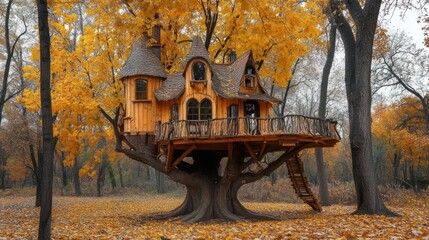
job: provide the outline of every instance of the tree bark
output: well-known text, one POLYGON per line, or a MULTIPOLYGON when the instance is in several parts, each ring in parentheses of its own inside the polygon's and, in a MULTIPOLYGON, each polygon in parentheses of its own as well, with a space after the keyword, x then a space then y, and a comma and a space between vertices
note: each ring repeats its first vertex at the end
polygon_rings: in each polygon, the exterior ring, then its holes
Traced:
POLYGON ((349 23, 342 13, 341 7, 336 0, 330 0, 331 9, 336 23, 345 47, 345 59, 346 69, 345 76, 347 97, 349 110, 350 132, 350 141, 352 157, 353 174, 357 199, 357 210, 353 213, 358 214, 373 214, 396 215, 385 207, 380 195, 377 184, 374 168, 372 153, 371 122, 371 68, 373 44, 376 26, 381 4, 381 0, 369 0, 365 1, 363 10, 357 0, 344 1, 349 13, 350 13, 356 26, 355 36, 349 23))
POLYGON ((102 188, 104 185, 105 175, 106 163, 103 159, 103 161, 98 171, 97 180, 97 197, 101 197, 102 194, 101 193, 102 188))
MULTIPOLYGON (((326 61, 323 69, 321 85, 319 105, 318 114, 319 119, 326 119, 327 92, 328 88, 329 77, 333 62, 335 54, 336 34, 337 28, 332 22, 329 37, 329 47, 326 61)), ((318 175, 319 193, 319 199, 322 206, 330 206, 329 193, 327 179, 327 172, 325 164, 323 157, 323 152, 322 148, 315 148, 317 168, 318 175)), ((334 21, 331 18, 330 22, 334 21)))
POLYGON ((159 171, 156 171, 155 176, 156 174, 156 190, 158 194, 162 194, 166 192, 165 187, 165 178, 164 174, 159 171))
POLYGON ((107 167, 107 168, 109 175, 109 177, 112 189, 116 188, 117 185, 116 182, 113 169, 112 165, 109 161, 107 167))
POLYGON ((80 181, 79 170, 80 168, 77 157, 75 159, 75 165, 74 163, 72 171, 73 173, 73 178, 74 188, 75 196, 81 196, 82 194, 81 188, 80 185, 80 181))
POLYGON ((6 188, 6 169, 7 157, 5 152, 0 146, 0 182, 1 186, 0 187, 4 192, 6 188))
POLYGON ((123 179, 122 166, 121 168, 120 160, 117 161, 117 162, 119 174, 120 184, 121 188, 124 188, 125 186, 123 179))
POLYGON ((270 163, 261 172, 253 173, 248 171, 248 167, 255 162, 248 160, 249 154, 244 151, 245 147, 240 143, 230 143, 232 151, 224 169, 222 173, 218 172, 223 169, 220 167, 221 159, 229 154, 224 151, 195 151, 190 154, 194 161, 192 165, 182 161, 174 168, 169 172, 165 172, 165 165, 157 159, 143 152, 117 148, 118 151, 123 153, 133 159, 148 165, 160 172, 167 174, 173 181, 186 185, 187 193, 185 200, 179 207, 168 213, 157 218, 180 217, 183 222, 191 223, 208 220, 212 218, 238 221, 244 218, 259 219, 275 219, 272 217, 258 214, 248 210, 239 202, 237 194, 241 186, 258 180, 265 176, 269 176, 272 172, 282 165, 287 159, 297 154, 303 147, 293 147, 276 160, 270 163))
POLYGON ((46 0, 37 0, 38 16, 39 37, 40 45, 40 81, 41 109, 42 116, 43 162, 42 182, 41 191, 41 204, 38 239, 51 239, 52 199, 53 167, 54 149, 55 149, 56 141, 53 136, 53 119, 51 101, 50 72, 50 41, 48 17, 48 9, 46 0))

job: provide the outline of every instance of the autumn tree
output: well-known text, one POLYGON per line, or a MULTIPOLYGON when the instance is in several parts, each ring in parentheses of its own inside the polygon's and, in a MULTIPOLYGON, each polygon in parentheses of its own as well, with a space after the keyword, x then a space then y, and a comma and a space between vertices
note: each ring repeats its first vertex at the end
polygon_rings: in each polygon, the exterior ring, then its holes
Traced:
POLYGON ((429 87, 427 83, 429 79, 427 75, 429 68, 428 64, 426 62, 429 57, 429 52, 423 48, 417 48, 407 36, 402 32, 389 37, 387 35, 387 43, 384 49, 379 49, 377 56, 376 54, 377 59, 373 68, 375 75, 374 82, 378 88, 389 87, 400 91, 400 93, 414 96, 415 98, 419 100, 421 112, 413 116, 409 116, 408 121, 413 120, 413 118, 423 118, 426 123, 426 127, 429 134, 429 87))
MULTIPOLYGON (((149 154, 143 154, 128 148, 117 125, 121 113, 123 100, 122 85, 118 78, 118 72, 134 41, 150 30, 154 24, 161 24, 163 38, 161 57, 168 72, 174 72, 183 68, 182 60, 189 47, 189 42, 193 35, 205 33, 206 40, 205 45, 214 61, 223 62, 230 51, 234 50, 240 53, 251 48, 261 74, 273 76, 275 81, 284 86, 291 77, 291 69, 296 60, 306 54, 318 40, 319 35, 318 24, 322 22, 320 5, 314 2, 305 3, 276 1, 265 2, 255 1, 165 1, 157 2, 119 1, 114 3, 103 1, 92 1, 81 5, 83 15, 87 17, 85 21, 81 22, 83 31, 76 31, 77 37, 71 34, 81 24, 76 24, 82 15, 70 11, 75 5, 70 3, 52 4, 53 22, 51 20, 53 53, 52 72, 56 74, 53 80, 53 110, 57 117, 55 134, 58 138, 62 148, 67 154, 65 163, 77 155, 86 146, 93 148, 105 137, 107 141, 106 148, 100 150, 83 167, 82 173, 94 176, 97 172, 97 166, 103 166, 102 156, 109 155, 109 159, 114 159, 113 148, 167 175, 173 180, 190 186, 185 203, 169 216, 188 214, 184 217, 184 221, 193 222, 215 217, 222 217, 237 220, 238 216, 225 212, 227 205, 236 207, 244 217, 259 217, 246 210, 238 201, 236 195, 240 187, 244 184, 258 180, 267 175, 283 164, 285 159, 267 164, 265 170, 257 174, 247 172, 232 182, 229 174, 242 173, 252 162, 247 160, 240 165, 229 164, 222 181, 224 188, 216 190, 210 186, 202 193, 196 191, 198 183, 207 182, 207 178, 200 174, 191 174, 185 170, 177 168, 167 173, 161 160, 149 154), (226 206, 213 205, 216 201, 226 206), (75 39, 75 48, 69 47, 75 39), (214 195, 223 200, 215 201, 214 195), (158 19, 153 13, 159 13, 158 19)), ((37 92, 26 91, 26 96, 23 100, 34 112, 41 108, 31 100, 38 97, 37 92)), ((26 70, 28 79, 37 79, 37 68, 29 66, 26 70)), ((241 152, 237 151, 235 157, 241 157, 241 152)), ((210 172, 214 177, 217 172, 210 172)))
POLYGON ((6 6, 6 10, 4 20, 4 36, 3 40, 5 43, 5 57, 6 59, 3 71, 3 75, 1 87, 0 98, 0 125, 3 118, 3 111, 5 103, 18 94, 22 89, 15 90, 11 92, 8 92, 9 80, 9 76, 11 68, 12 61, 15 53, 15 50, 21 38, 27 31, 27 26, 24 18, 23 22, 24 28, 19 34, 15 35, 11 33, 11 27, 10 23, 12 19, 11 12, 12 10, 13 0, 9 0, 6 6))
POLYGON ((417 191, 417 179, 427 177, 424 171, 418 171, 418 169, 424 169, 428 167, 429 163, 428 159, 429 155, 428 149, 429 143, 429 139, 426 130, 425 118, 417 116, 423 116, 422 111, 422 107, 418 98, 414 97, 405 97, 400 100, 389 105, 377 105, 374 117, 374 126, 373 131, 376 136, 385 140, 388 150, 388 156, 391 160, 391 164, 393 168, 393 178, 400 183, 417 191), (402 168, 402 179, 400 176, 400 168, 402 168))
POLYGON ((350 131, 350 143, 352 151, 353 173, 357 198, 357 210, 353 213, 360 214, 383 214, 392 215, 393 213, 385 207, 378 190, 373 161, 372 150, 371 125, 371 68, 373 53, 374 38, 378 20, 382 0, 367 0, 361 4, 358 0, 344 1, 330 0, 331 9, 345 48, 345 80, 349 113, 350 131), (345 12, 351 15, 351 19, 345 18, 345 12))

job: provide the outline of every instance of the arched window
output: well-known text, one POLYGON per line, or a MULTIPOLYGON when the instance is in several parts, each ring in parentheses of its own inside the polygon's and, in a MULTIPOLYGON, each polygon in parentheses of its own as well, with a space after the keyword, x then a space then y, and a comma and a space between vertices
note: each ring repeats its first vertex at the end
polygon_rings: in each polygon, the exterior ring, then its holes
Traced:
POLYGON ((148 98, 147 81, 142 79, 137 79, 135 85, 136 83, 135 94, 135 100, 147 100, 148 98))
POLYGON ((205 64, 203 62, 199 61, 198 61, 194 63, 192 67, 193 76, 193 80, 206 80, 206 73, 205 64))
POLYGON ((191 99, 189 99, 187 103, 187 120, 199 120, 199 105, 197 100, 193 98, 191 99))
POLYGON ((208 99, 203 99, 200 104, 196 99, 193 98, 187 101, 187 120, 205 120, 212 119, 212 104, 210 100, 208 99))
POLYGON ((203 99, 201 103, 200 104, 200 120, 205 120, 212 119, 212 104, 210 100, 208 99, 203 99))
POLYGON ((173 104, 171 107, 171 121, 178 121, 179 119, 179 111, 178 104, 173 104))

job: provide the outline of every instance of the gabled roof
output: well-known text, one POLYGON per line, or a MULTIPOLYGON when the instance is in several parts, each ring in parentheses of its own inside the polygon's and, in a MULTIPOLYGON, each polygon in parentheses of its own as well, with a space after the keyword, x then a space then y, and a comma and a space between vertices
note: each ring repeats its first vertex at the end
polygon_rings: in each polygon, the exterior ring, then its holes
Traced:
POLYGON ((147 47, 148 38, 144 37, 143 39, 139 39, 135 41, 130 55, 121 70, 120 73, 121 78, 129 77, 139 75, 155 76, 156 77, 166 78, 167 75, 161 62, 159 58, 149 49, 147 47))
POLYGON ((210 56, 206 48, 204 43, 201 38, 202 37, 196 36, 192 39, 192 44, 190 49, 185 59, 185 67, 183 71, 183 76, 185 76, 185 73, 191 60, 195 58, 201 58, 205 60, 212 69, 212 63, 210 59, 210 56))
POLYGON ((234 98, 254 100, 260 100, 272 102, 280 102, 280 100, 272 97, 264 91, 266 90, 262 88, 263 92, 261 93, 239 93, 242 78, 245 73, 246 66, 249 61, 253 64, 252 55, 252 51, 248 51, 236 59, 232 64, 228 65, 214 64, 213 67, 214 75, 212 78, 212 85, 216 93, 220 96, 224 98, 234 98))
POLYGON ((202 40, 201 37, 197 36, 195 36, 192 41, 192 44, 190 49, 185 59, 186 66, 188 62, 194 58, 199 57, 203 58, 204 59, 209 63, 211 63, 209 54, 206 48, 205 49, 205 45, 202 40))
POLYGON ((160 101, 166 101, 178 98, 184 91, 185 82, 185 78, 179 73, 180 74, 176 74, 168 75, 167 79, 163 82, 162 86, 154 92, 156 98, 160 101))

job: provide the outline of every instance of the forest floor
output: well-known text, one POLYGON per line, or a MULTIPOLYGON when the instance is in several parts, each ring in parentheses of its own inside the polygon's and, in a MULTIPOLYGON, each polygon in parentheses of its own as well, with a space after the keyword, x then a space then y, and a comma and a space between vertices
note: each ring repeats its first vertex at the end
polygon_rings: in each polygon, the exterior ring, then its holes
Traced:
MULTIPOLYGON (((182 198, 163 195, 147 196, 113 196, 97 198, 93 197, 66 197, 54 196, 52 232, 53 239, 268 239, 301 238, 315 239, 338 238, 347 239, 364 238, 429 239, 429 191, 416 195, 410 192, 397 198, 391 199, 386 202, 389 208, 402 215, 401 217, 392 217, 361 215, 362 216, 349 215, 355 208, 354 206, 338 205, 323 208, 323 213, 316 213, 306 204, 245 202, 245 206, 255 211, 280 217, 279 221, 246 221, 234 223, 216 220, 197 224, 184 224, 176 219, 164 220, 153 220, 153 216, 171 210, 181 203, 182 198)), ((0 239, 33 239, 37 238, 38 218, 39 210, 34 207, 34 197, 9 194, 4 194, 0 192, 0 239)))

